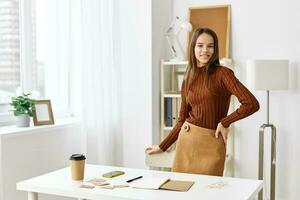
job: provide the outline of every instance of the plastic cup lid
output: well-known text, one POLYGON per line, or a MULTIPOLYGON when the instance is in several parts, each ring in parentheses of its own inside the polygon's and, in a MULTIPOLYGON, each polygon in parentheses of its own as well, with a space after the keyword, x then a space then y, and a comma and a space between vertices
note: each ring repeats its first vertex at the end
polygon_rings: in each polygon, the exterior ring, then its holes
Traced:
POLYGON ((72 156, 71 154, 70 160, 84 160, 87 158, 82 154, 73 154, 72 156))

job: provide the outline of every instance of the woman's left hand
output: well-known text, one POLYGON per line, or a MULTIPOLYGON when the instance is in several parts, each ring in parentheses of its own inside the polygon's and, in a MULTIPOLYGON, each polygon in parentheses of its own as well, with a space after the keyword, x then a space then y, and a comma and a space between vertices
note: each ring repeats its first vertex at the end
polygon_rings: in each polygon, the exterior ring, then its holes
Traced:
POLYGON ((218 138, 220 133, 223 138, 225 145, 227 144, 227 140, 229 131, 229 128, 225 128, 221 123, 218 123, 217 128, 215 133, 215 137, 218 138))

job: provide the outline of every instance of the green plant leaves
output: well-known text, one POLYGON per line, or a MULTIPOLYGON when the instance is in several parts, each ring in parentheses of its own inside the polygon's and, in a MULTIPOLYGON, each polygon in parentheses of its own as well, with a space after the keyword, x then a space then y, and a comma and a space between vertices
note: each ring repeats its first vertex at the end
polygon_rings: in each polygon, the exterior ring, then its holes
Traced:
POLYGON ((22 114, 29 114, 27 115, 32 116, 32 112, 35 102, 35 100, 29 98, 30 93, 27 94, 23 93, 23 95, 15 97, 12 97, 10 105, 14 107, 14 115, 17 116, 21 115, 22 114))

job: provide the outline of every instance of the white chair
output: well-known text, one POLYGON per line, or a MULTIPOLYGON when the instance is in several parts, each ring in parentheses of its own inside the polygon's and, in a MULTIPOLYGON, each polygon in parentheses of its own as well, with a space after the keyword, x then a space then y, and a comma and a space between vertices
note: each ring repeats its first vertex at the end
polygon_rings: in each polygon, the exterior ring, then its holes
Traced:
POLYGON ((145 160, 145 164, 149 167, 167 168, 171 169, 172 167, 173 160, 175 155, 175 150, 171 150, 173 151, 167 151, 162 153, 152 154, 151 155, 147 154, 146 155, 145 160))

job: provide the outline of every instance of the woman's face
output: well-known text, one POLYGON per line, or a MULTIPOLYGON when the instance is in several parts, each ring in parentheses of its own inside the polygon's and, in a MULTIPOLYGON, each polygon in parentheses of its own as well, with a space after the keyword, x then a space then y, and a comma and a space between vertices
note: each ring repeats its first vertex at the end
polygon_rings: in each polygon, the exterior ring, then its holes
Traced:
POLYGON ((198 62, 198 67, 202 67, 206 65, 212 56, 214 52, 214 42, 213 37, 205 33, 202 33, 202 34, 198 36, 194 50, 195 56, 198 62))

